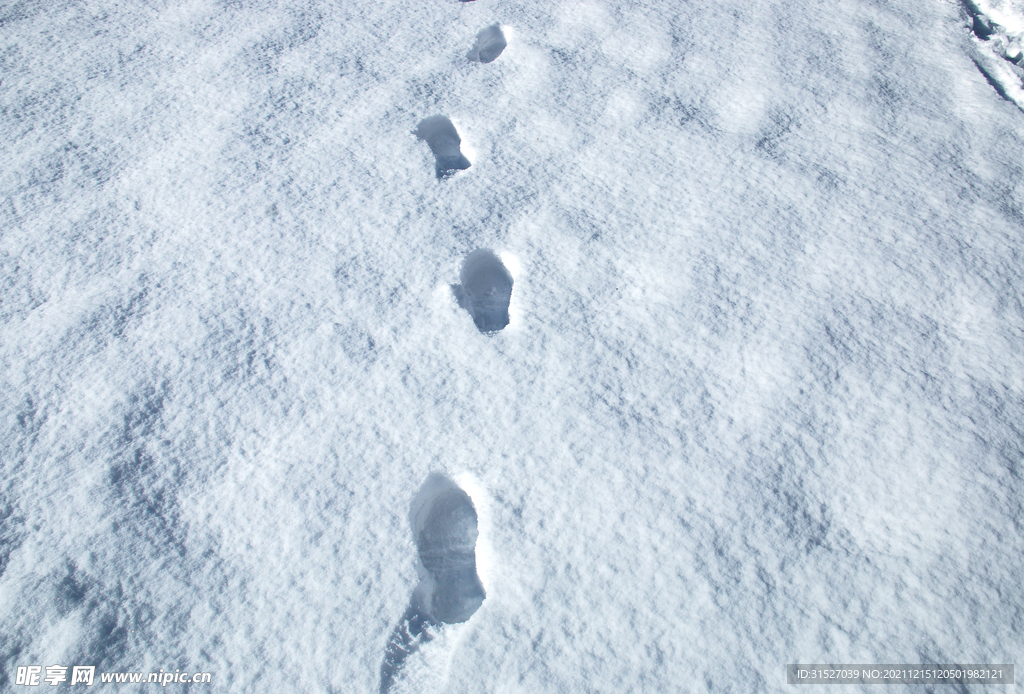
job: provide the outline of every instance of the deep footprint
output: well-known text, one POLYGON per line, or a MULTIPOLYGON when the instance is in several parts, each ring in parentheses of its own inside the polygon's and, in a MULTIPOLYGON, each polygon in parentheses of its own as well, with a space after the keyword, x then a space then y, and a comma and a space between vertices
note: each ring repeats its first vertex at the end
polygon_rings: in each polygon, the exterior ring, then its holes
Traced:
POLYGON ((509 308, 513 286, 513 278, 497 256, 491 250, 479 249, 470 253, 464 261, 460 275, 461 285, 453 285, 452 289, 460 306, 469 312, 479 330, 484 333, 498 332, 509 324, 509 308))
POLYGON ((420 560, 427 573, 425 577, 428 610, 434 619, 445 624, 462 623, 469 619, 481 605, 485 596, 483 587, 477 575, 475 551, 478 534, 476 511, 468 494, 446 477, 435 473, 427 478, 413 503, 411 519, 420 560))
POLYGON ((389 639, 381 669, 380 693, 386 694, 396 681, 404 663, 418 648, 433 639, 433 632, 445 625, 465 622, 480 608, 486 594, 476 571, 477 514, 469 496, 453 482, 440 474, 430 474, 413 500, 410 512, 410 523, 420 559, 420 582, 414 591, 408 608, 389 639))
POLYGON ((420 122, 415 132, 416 136, 427 143, 435 157, 435 165, 436 175, 439 180, 449 176, 460 170, 468 169, 472 164, 460 151, 461 138, 451 121, 446 117, 438 115, 429 117, 420 122))
POLYGON ((467 55, 468 60, 476 62, 490 63, 500 56, 508 44, 498 23, 480 30, 473 47, 467 55))

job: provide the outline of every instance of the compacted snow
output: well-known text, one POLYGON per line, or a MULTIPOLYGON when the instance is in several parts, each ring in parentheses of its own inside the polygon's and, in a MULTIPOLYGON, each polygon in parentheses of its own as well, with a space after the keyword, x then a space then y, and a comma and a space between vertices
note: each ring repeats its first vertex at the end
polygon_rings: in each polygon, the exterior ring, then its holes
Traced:
MULTIPOLYGON (((83 666, 99 672, 212 672, 211 685, 172 685, 176 690, 250 692, 787 692, 786 663, 1015 663, 1024 636, 1024 115, 1018 59, 1024 16, 1020 1, 684 2, 668 0, 341 2, 21 0, 0 6, 0 635, 0 689, 19 692, 18 667, 83 666)), ((851 686, 848 691, 907 691, 906 687, 851 686)))

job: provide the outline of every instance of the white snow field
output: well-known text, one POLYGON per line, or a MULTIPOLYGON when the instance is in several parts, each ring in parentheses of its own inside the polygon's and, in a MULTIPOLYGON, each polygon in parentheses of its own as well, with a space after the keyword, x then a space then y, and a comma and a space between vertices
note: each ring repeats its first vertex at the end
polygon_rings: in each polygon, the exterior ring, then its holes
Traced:
MULTIPOLYGON (((1024 634, 1024 111, 1011 101, 1012 44, 1024 25, 1021 2, 676 0, 428 1, 6 0, 0 16, 0 691, 71 688, 72 666, 96 666, 96 692, 139 689, 100 682, 100 672, 209 671, 211 685, 170 684, 167 692, 379 692, 385 651, 423 574, 409 507, 432 472, 467 492, 477 515, 476 571, 487 596, 467 621, 439 626, 398 670, 389 692, 825 692, 786 684, 786 663, 1019 663, 1024 634), (495 270, 463 309, 456 294, 468 254, 481 248, 495 270), (66 683, 18 686, 18 667, 66 665, 66 683), (993 78, 977 56, 1008 66, 993 78), (429 120, 431 144, 414 134, 429 120), (993 33, 978 37, 977 12, 993 33)), ((851 685, 844 692, 982 691, 980 687, 851 685)))

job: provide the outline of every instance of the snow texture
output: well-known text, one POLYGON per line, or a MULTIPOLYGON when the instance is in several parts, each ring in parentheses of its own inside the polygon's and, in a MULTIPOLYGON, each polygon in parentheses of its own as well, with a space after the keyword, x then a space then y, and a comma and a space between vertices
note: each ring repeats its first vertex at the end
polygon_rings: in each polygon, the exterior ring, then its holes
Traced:
POLYGON ((0 6, 0 691, 11 690, 18 665, 95 665, 101 671, 209 670, 217 692, 379 692, 383 655, 421 577, 407 512, 424 479, 438 472, 468 493, 478 516, 477 572, 487 598, 465 623, 441 625, 403 664, 391 692, 787 692, 786 663, 1017 662, 1024 630, 1024 115, 989 60, 1011 71, 1023 16, 1018 2, 954 3, 597 0, 555 4, 502 0, 408 2, 23 0, 0 6), (484 336, 449 288, 473 249, 492 249, 514 281, 507 328, 484 336), (437 114, 449 118, 470 167, 438 182, 431 149, 412 133, 437 114), (508 46, 488 65, 466 59, 480 28, 499 24, 508 46))

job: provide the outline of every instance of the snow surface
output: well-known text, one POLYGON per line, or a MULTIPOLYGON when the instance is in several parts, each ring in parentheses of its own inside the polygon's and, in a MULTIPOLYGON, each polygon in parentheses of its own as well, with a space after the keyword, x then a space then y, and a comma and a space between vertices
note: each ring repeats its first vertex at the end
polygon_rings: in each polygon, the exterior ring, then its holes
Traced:
MULTIPOLYGON (((411 500, 432 471, 464 481, 480 517, 478 559, 487 599, 467 623, 448 626, 408 660, 393 692, 784 692, 786 663, 1015 663, 1024 639, 1024 296, 1024 114, 979 72, 969 10, 957 3, 596 0, 531 4, 517 0, 341 3, 184 0, 18 2, 0 6, 0 418, 0 689, 12 690, 17 665, 95 665, 102 671, 210 670, 215 685, 188 691, 376 692, 386 644, 417 584, 417 550, 408 519, 411 500), (508 328, 483 335, 450 291, 469 252, 494 250, 514 277, 508 328), (431 149, 413 133, 426 117, 449 117, 471 167, 438 181, 431 149), (481 31, 497 23, 508 45, 491 64, 466 59, 481 31)), ((1010 37, 1024 22, 1018 2, 983 6, 1010 37)))

